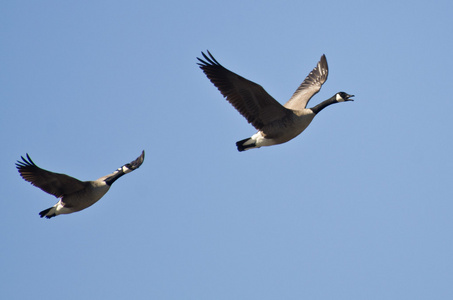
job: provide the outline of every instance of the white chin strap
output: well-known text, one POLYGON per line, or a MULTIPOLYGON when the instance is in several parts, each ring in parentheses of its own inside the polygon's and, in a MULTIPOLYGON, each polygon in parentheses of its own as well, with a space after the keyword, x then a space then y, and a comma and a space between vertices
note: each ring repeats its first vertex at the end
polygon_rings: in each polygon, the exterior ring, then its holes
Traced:
POLYGON ((125 166, 123 166, 117 170, 120 171, 121 171, 125 173, 126 174, 131 172, 133 170, 131 170, 125 166))
POLYGON ((339 95, 341 94, 336 94, 336 101, 340 102, 344 102, 346 100, 339 95))

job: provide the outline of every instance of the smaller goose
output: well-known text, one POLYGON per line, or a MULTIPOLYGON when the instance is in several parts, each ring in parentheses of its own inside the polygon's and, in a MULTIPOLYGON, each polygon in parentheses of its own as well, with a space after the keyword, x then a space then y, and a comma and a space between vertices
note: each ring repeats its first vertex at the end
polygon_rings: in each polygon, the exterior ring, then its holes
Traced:
POLYGON ((40 218, 45 217, 49 219, 61 214, 68 214, 82 210, 92 205, 101 199, 107 192, 112 184, 120 177, 140 167, 144 160, 144 150, 142 154, 135 160, 119 168, 111 174, 102 177, 94 181, 81 181, 67 175, 51 172, 40 168, 33 162, 27 153, 27 158, 21 157, 23 161, 17 161, 16 166, 22 178, 35 186, 52 195, 60 199, 54 206, 40 212, 40 218))
POLYGON ((323 83, 327 80, 328 72, 328 67, 325 55, 323 55, 317 65, 305 79, 286 104, 282 105, 266 92, 261 86, 234 73, 225 68, 207 50, 209 57, 202 52, 204 59, 196 58, 201 62, 197 63, 210 81, 218 88, 221 94, 259 131, 252 136, 236 143, 237 149, 241 151, 284 143, 294 138, 304 131, 319 112, 331 104, 348 101, 353 101, 352 96, 344 92, 337 93, 330 98, 311 108, 306 108, 309 101, 320 90, 323 83))

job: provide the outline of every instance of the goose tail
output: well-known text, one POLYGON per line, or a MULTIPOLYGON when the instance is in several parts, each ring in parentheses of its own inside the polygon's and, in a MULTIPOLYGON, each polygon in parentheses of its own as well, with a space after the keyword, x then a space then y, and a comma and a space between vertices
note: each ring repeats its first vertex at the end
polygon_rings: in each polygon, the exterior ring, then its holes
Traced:
POLYGON ((46 217, 48 219, 49 219, 56 216, 56 207, 54 206, 40 212, 39 214, 41 218, 46 217))
POLYGON ((255 140, 254 140, 251 138, 247 138, 242 140, 241 140, 237 142, 236 143, 237 148, 239 152, 245 151, 250 149, 257 148, 256 145, 255 140))

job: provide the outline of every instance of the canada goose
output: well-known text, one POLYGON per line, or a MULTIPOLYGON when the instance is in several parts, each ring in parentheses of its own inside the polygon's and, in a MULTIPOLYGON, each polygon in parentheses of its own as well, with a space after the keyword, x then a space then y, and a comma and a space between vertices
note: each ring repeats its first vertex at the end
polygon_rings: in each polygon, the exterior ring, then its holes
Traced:
POLYGON ((261 86, 230 71, 224 67, 207 51, 209 57, 202 52, 204 59, 196 58, 201 62, 197 63, 207 77, 219 90, 224 97, 259 131, 249 138, 237 142, 236 145, 239 151, 284 143, 294 138, 304 131, 318 113, 327 106, 338 102, 353 101, 352 96, 344 92, 337 93, 330 98, 311 108, 306 108, 308 101, 320 90, 328 75, 328 67, 325 55, 323 55, 317 65, 305 79, 292 96, 288 102, 282 105, 266 92, 261 86))
POLYGON ((135 160, 119 168, 111 174, 102 177, 94 181, 81 181, 67 175, 51 172, 40 168, 33 162, 28 154, 26 159, 21 155, 22 161, 17 161, 16 166, 22 178, 35 186, 52 195, 60 199, 54 206, 40 212, 40 218, 45 217, 49 219, 61 214, 68 214, 82 210, 92 205, 102 198, 107 192, 112 184, 120 177, 140 167, 144 160, 144 150, 142 154, 135 160))

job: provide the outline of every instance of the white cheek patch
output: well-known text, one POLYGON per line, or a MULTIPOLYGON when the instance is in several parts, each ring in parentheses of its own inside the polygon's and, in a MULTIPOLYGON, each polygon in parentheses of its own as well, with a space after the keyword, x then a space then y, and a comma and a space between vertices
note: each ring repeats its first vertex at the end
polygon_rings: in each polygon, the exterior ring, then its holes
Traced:
POLYGON ((345 101, 344 98, 342 98, 340 94, 336 94, 336 101, 339 102, 344 102, 345 101))
POLYGON ((124 173, 126 174, 132 171, 133 170, 131 170, 125 166, 122 166, 121 168, 124 173))

